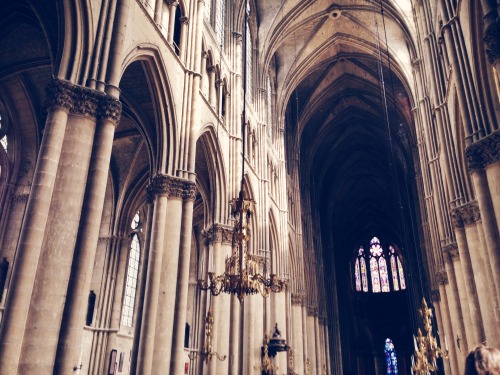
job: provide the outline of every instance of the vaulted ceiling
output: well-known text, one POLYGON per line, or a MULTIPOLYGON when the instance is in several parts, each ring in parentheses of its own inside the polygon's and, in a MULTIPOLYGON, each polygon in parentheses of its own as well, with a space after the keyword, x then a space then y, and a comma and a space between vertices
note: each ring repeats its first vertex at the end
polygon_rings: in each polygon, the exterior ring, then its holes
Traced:
POLYGON ((310 199, 313 212, 317 211, 324 231, 335 238, 322 238, 323 246, 331 248, 341 246, 353 251, 357 243, 374 234, 390 236, 400 240, 400 227, 398 193, 405 202, 410 199, 406 192, 414 171, 412 156, 415 134, 411 110, 413 101, 411 91, 413 86, 412 63, 414 56, 414 27, 410 1, 375 0, 301 1, 256 1, 260 63, 264 70, 269 66, 276 66, 277 113, 284 119, 289 161, 300 151, 300 172, 302 195, 310 199))

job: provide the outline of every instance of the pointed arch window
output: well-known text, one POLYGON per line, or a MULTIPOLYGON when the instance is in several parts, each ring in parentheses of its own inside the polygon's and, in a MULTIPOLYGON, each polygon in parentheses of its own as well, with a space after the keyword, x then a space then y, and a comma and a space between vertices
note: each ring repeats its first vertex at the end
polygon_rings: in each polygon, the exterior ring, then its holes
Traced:
POLYGON ((368 282, 366 264, 365 256, 364 251, 364 247, 363 249, 362 245, 358 251, 358 254, 356 260, 355 265, 356 291, 361 291, 368 292, 368 282))
POLYGON ((389 375, 397 375, 398 373, 398 368, 396 352, 394 346, 394 345, 391 339, 387 338, 385 342, 385 348, 384 348, 386 363, 386 374, 389 375))
POLYGON ((389 246, 388 250, 384 250, 379 239, 374 236, 370 242, 370 246, 368 254, 365 253, 363 246, 360 246, 355 260, 354 269, 354 282, 356 291, 369 292, 368 281, 370 279, 371 288, 371 292, 375 293, 406 290, 406 284, 401 257, 394 246, 389 246), (365 267, 368 261, 369 270, 365 267))
POLYGON ((132 328, 134 315, 135 303, 139 266, 140 254, 141 248, 138 233, 140 230, 140 214, 137 212, 134 217, 131 224, 132 233, 127 272, 125 292, 122 310, 122 325, 132 328))

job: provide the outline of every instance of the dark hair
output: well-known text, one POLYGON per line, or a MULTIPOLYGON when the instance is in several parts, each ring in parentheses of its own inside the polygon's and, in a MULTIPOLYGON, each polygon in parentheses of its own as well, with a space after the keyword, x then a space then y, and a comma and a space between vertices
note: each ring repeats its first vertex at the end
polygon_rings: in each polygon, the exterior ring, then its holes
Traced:
POLYGON ((496 348, 488 347, 482 345, 477 347, 472 351, 469 354, 466 359, 465 368, 465 375, 500 375, 500 350, 496 348))

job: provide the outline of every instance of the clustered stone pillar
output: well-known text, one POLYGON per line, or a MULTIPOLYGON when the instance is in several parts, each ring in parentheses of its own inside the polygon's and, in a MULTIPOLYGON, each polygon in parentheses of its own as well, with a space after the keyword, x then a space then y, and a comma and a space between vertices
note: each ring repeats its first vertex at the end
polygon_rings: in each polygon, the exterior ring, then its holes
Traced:
POLYGON ((72 105, 71 85, 55 80, 50 87, 48 113, 37 163, 34 174, 31 190, 26 209, 25 217, 19 240, 9 293, 7 297, 6 308, 3 318, 0 336, 0 366, 5 374, 16 374, 27 321, 38 262, 42 248, 42 244, 49 215, 52 194, 54 189, 68 118, 72 105))
POLYGON ((159 174, 152 179, 148 187, 148 194, 153 200, 154 204, 151 228, 150 249, 147 273, 145 294, 137 361, 137 374, 162 373, 168 373, 171 368, 177 370, 182 362, 182 348, 184 329, 186 318, 186 306, 189 271, 188 273, 191 240, 193 201, 195 194, 194 182, 175 177, 159 174), (178 282, 182 282, 182 288, 178 289, 178 282))
POLYGON ((298 294, 292 293, 291 297, 292 301, 292 321, 293 341, 291 344, 293 351, 293 359, 294 371, 299 374, 304 373, 304 363, 303 359, 304 355, 304 347, 303 343, 304 339, 303 334, 302 306, 304 300, 304 296, 302 294, 298 294))
MULTIPOLYGON (((443 308, 441 304, 441 296, 439 290, 433 290, 431 293, 431 299, 433 303, 436 316, 436 322, 439 332, 445 333, 445 330, 444 326, 441 312, 443 308)), ((445 374, 452 374, 450 364, 449 358, 443 360, 444 370, 445 374)), ((441 345, 443 345, 445 340, 444 334, 440 337, 441 341, 441 345)))
POLYGON ((77 364, 80 353, 80 342, 84 319, 85 308, 81 308, 82 298, 90 279, 98 232, 114 130, 121 113, 121 106, 118 101, 100 92, 54 78, 48 88, 49 112, 29 202, 18 248, 11 289, 2 334, 2 344, 7 346, 1 355, 2 370, 6 373, 40 371, 46 373, 58 372, 63 364, 72 370, 77 364), (71 273, 73 265, 82 278, 76 281, 71 273), (70 336, 72 352, 68 357, 67 340, 70 336), (20 347, 25 335, 31 338, 20 347), (75 251, 79 230, 81 238, 75 251), (56 355, 58 343, 61 355, 56 355), (86 204, 82 211, 84 196, 86 204), (10 339, 14 332, 16 339, 10 339))
MULTIPOLYGON (((480 230, 482 225, 480 208, 475 200, 471 202, 456 208, 452 212, 452 216, 453 224, 456 229, 458 246, 461 253, 467 253, 469 254, 472 273, 470 275, 473 279, 473 284, 477 292, 477 297, 479 310, 484 329, 485 337, 489 345, 498 346, 498 332, 499 328, 496 321, 494 307, 491 302, 496 300, 496 292, 494 284, 489 276, 492 272, 486 268, 490 267, 487 249, 482 246, 480 235, 480 230), (464 232, 465 236, 461 236, 464 232)), ((474 297, 473 291, 467 293, 474 297)), ((466 271, 467 261, 463 270, 466 271)))
POLYGON ((187 308, 189 285, 189 271, 191 251, 191 240, 193 213, 193 207, 196 195, 195 183, 185 181, 183 189, 183 201, 180 245, 179 268, 177 283, 177 297, 175 307, 175 314, 173 332, 172 357, 171 374, 181 374, 184 369, 184 341, 185 329, 184 324, 187 320, 186 314, 187 308))
POLYGON ((86 306, 94 264, 103 209, 115 128, 119 121, 121 113, 121 103, 116 99, 103 95, 96 95, 98 99, 96 133, 94 139, 94 144, 85 193, 85 205, 83 209, 76 248, 73 270, 71 276, 60 335, 58 353, 56 359, 55 373, 66 374, 71 372, 74 368, 79 366, 79 361, 81 354, 81 344, 82 332, 86 311, 86 306))

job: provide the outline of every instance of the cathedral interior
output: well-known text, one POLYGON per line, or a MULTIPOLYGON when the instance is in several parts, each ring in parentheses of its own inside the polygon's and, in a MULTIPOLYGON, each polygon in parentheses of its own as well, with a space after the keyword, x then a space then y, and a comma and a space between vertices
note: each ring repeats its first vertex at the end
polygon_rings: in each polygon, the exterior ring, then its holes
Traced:
POLYGON ((466 355, 478 345, 500 346, 500 0, 18 0, 3 3, 0 18, 0 366, 1 374, 210 375, 324 375, 463 374, 466 355))

